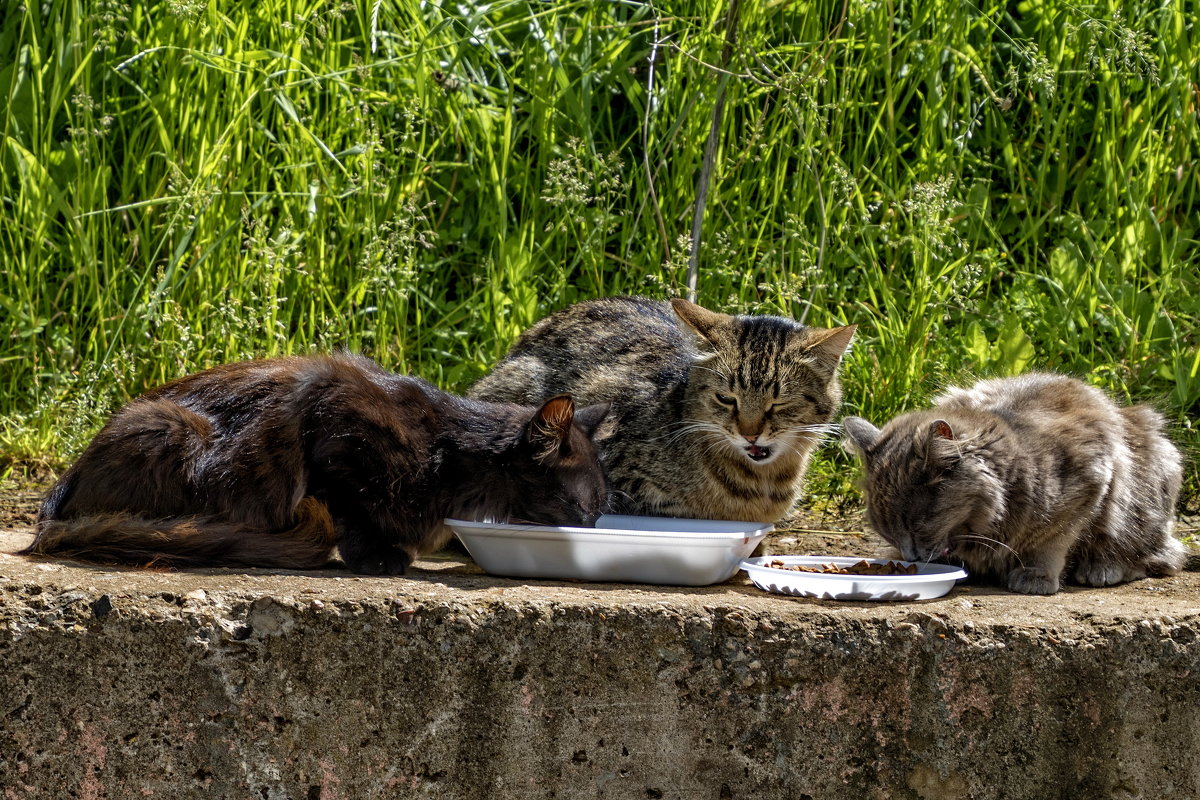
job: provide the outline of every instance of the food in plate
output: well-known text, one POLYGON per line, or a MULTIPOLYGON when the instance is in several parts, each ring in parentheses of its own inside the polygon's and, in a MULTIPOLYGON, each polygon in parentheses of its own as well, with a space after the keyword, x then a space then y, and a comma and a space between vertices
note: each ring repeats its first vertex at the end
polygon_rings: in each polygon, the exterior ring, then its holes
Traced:
POLYGON ((757 587, 772 593, 832 600, 901 601, 927 600, 943 596, 951 590, 956 582, 968 576, 960 567, 944 564, 850 557, 768 555, 744 560, 741 567, 757 587), (876 568, 889 571, 879 573, 869 572, 876 568))
POLYGON ((897 561, 883 561, 862 559, 850 565, 844 565, 828 562, 816 565, 800 564, 787 564, 777 558, 764 564, 772 568, 813 573, 847 575, 915 575, 918 571, 917 564, 897 561))

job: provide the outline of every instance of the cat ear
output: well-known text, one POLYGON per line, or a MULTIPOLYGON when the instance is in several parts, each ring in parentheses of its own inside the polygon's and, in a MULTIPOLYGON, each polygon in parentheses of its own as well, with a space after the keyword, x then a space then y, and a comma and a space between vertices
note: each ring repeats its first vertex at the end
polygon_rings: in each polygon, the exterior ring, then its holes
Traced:
POLYGON ((954 440, 957 438, 949 423, 943 419, 938 419, 931 423, 929 428, 931 436, 936 438, 940 438, 948 440, 954 440))
POLYGON ((569 439, 575 414, 575 405, 572 396, 564 394, 552 397, 533 415, 527 430, 527 437, 534 450, 534 460, 541 464, 548 464, 558 457, 563 446, 569 439))
POLYGON ((595 437, 598 429, 607 416, 610 409, 610 403, 604 402, 587 406, 580 409, 574 414, 574 422, 591 438, 595 437))
POLYGON ((699 336, 711 342, 717 329, 730 320, 731 316, 711 311, 681 298, 672 298, 670 303, 678 319, 699 336))
POLYGON ((838 367, 842 358, 847 351, 857 326, 853 324, 845 326, 817 331, 812 331, 813 337, 806 345, 806 351, 816 357, 817 361, 832 372, 838 367))
POLYGON ((946 469, 962 459, 961 449, 958 445, 958 436, 948 422, 943 419, 936 419, 928 425, 928 438, 919 443, 918 450, 923 450, 926 464, 937 464, 946 469), (951 445, 945 445, 946 442, 955 442, 951 445))
POLYGON ((849 449, 861 458, 865 459, 867 453, 878 441, 881 431, 865 419, 854 416, 844 418, 842 425, 845 436, 843 443, 849 449))

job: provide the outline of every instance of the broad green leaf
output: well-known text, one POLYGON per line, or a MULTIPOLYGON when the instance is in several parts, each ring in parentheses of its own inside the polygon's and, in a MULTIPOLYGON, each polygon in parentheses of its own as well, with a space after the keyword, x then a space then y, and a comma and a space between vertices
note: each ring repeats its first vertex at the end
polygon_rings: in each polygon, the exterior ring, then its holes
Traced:
POLYGON ((992 348, 979 322, 975 320, 969 326, 966 333, 967 353, 972 357, 978 368, 983 369, 989 366, 992 355, 992 348))
POLYGON ((1015 315, 1006 318, 997 343, 999 352, 996 365, 1004 375, 1015 375, 1023 372, 1036 353, 1032 342, 1015 315))

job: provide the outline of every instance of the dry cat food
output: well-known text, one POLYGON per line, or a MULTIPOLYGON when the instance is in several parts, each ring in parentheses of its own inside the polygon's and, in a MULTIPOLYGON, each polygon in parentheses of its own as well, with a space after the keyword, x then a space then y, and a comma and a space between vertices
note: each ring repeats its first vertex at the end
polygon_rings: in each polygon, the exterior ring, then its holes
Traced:
POLYGON ((789 565, 779 560, 770 561, 765 565, 773 568, 801 572, 827 574, 850 575, 912 575, 918 572, 917 565, 893 561, 879 562, 872 562, 864 559, 847 566, 830 563, 811 565, 797 564, 789 565))

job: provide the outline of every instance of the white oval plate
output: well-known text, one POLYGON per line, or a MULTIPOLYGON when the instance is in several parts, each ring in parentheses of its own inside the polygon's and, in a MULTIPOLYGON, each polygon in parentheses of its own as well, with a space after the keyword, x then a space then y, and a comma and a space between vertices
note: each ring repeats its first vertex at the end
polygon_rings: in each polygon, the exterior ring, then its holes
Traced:
POLYGON ((546 526, 464 521, 452 519, 445 520, 480 567, 490 574, 514 577, 648 583, 670 585, 699 586, 722 582, 731 577, 773 526, 765 523, 614 515, 602 515, 594 528, 546 526))
MULTIPOLYGON (((865 560, 871 563, 886 563, 889 559, 821 556, 783 556, 753 557, 742 562, 741 567, 758 588, 774 593, 835 600, 882 601, 906 601, 936 598, 947 594, 957 581, 967 577, 966 570, 950 565, 931 563, 916 563, 918 573, 909 575, 848 575, 802 572, 769 567, 765 565, 772 561, 780 561, 787 565, 795 564, 817 566, 827 564, 849 566, 865 560)), ((896 563, 907 565, 914 563, 896 560, 896 563)))

